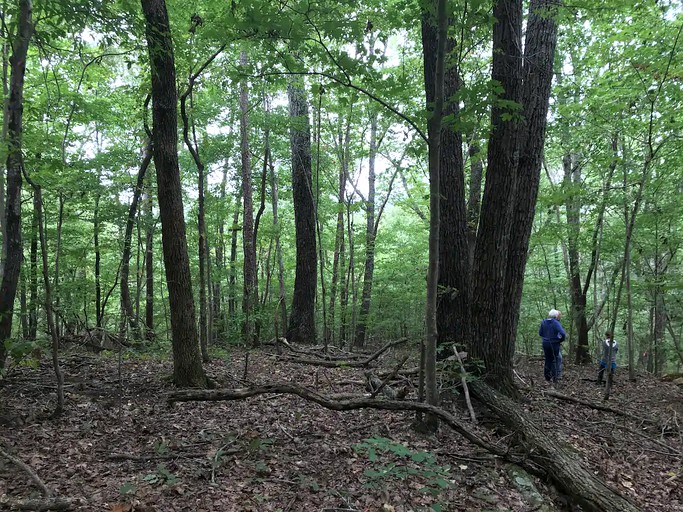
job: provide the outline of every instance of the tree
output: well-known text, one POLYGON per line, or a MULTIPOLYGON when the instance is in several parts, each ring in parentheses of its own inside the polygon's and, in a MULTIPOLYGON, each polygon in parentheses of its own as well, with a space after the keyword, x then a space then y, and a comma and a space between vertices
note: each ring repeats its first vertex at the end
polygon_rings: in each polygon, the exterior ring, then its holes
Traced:
POLYGON ((201 362, 195 319, 195 312, 191 281, 177 152, 177 97, 173 48, 165 0, 141 0, 146 23, 146 33, 152 81, 153 123, 153 153, 156 172, 164 258, 170 306, 174 369, 174 382, 179 386, 206 387, 206 379, 201 362))
POLYGON ((308 107, 302 82, 295 82, 288 85, 289 113, 292 124, 290 128, 290 137, 292 161, 292 178, 296 239, 296 270, 292 304, 286 338, 291 342, 314 343, 316 338, 315 329, 315 303, 317 271, 315 204, 313 200, 312 185, 312 173, 310 127, 308 116, 308 107))
POLYGON ((11 68, 10 81, 10 92, 7 106, 8 118, 7 141, 7 188, 5 218, 6 237, 3 241, 6 256, 0 289, 0 369, 4 368, 7 354, 5 343, 11 336, 12 331, 13 309, 22 262, 21 203, 22 175, 24 164, 22 148, 24 79, 29 45, 33 33, 32 12, 32 0, 20 0, 19 5, 20 10, 18 28, 10 63, 11 68))

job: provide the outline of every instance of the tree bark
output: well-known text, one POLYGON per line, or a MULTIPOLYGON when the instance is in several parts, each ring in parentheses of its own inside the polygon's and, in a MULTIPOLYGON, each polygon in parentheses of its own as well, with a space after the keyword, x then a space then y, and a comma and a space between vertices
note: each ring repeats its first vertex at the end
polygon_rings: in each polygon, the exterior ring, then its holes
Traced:
MULTIPOLYGON (((439 264, 437 311, 438 346, 450 347, 455 343, 468 346, 470 337, 470 273, 466 206, 461 131, 452 126, 459 118, 460 108, 457 100, 448 100, 457 94, 460 87, 459 64, 454 57, 457 47, 455 40, 448 36, 446 43, 446 59, 444 75, 444 115, 453 119, 441 132, 441 143, 439 174, 440 185, 439 264)), ((435 76, 438 38, 435 21, 423 13, 422 20, 422 34, 426 101, 429 109, 435 101, 435 76)))
POLYGON ((145 224, 145 322, 145 336, 146 340, 151 341, 154 336, 154 236, 153 197, 150 180, 148 180, 147 189, 145 224))
POLYGON ((315 305, 317 274, 316 232, 315 209, 312 190, 312 174, 310 124, 308 116, 308 107, 302 82, 288 85, 289 112, 292 125, 290 129, 290 137, 292 160, 292 178, 296 241, 296 263, 295 280, 292 304, 286 338, 291 342, 314 343, 316 339, 315 324, 315 305))
POLYGON ((278 268, 278 286, 279 292, 278 296, 279 320, 278 325, 287 326, 287 311, 286 296, 284 280, 284 265, 280 237, 280 228, 278 212, 278 182, 271 156, 269 151, 268 158, 270 165, 269 173, 270 175, 270 181, 272 205, 273 225, 275 235, 275 242, 276 256, 278 268))
POLYGON ((370 115, 370 135, 368 165, 368 194, 365 202, 366 220, 366 235, 365 258, 363 281, 363 287, 361 295, 361 303, 354 338, 354 347, 361 348, 365 346, 368 316, 370 311, 375 259, 375 244, 376 236, 375 213, 376 178, 375 171, 375 164, 377 152, 377 126, 378 114, 374 110, 370 115))
MULTIPOLYGON (((259 341, 256 318, 258 311, 258 282, 256 248, 254 236, 254 217, 253 196, 251 172, 251 161, 249 143, 249 106, 248 85, 245 78, 240 85, 240 140, 243 204, 243 222, 242 237, 244 257, 243 264, 243 313, 245 317, 242 328, 243 341, 249 346, 257 346, 259 341)), ((248 64, 246 52, 240 51, 240 65, 244 67, 248 64)))
POLYGON ((99 209, 100 195, 99 191, 96 193, 93 217, 94 248, 95 256, 95 291, 96 299, 95 303, 96 309, 96 326, 99 330, 102 326, 104 310, 102 302, 101 277, 101 254, 99 242, 100 225, 99 216, 99 209))
MULTIPOLYGON (((126 339, 127 326, 129 323, 134 330, 137 331, 138 327, 138 321, 134 313, 130 293, 129 279, 130 269, 130 261, 133 230, 137 213, 138 207, 144 184, 145 175, 152 158, 152 148, 149 141, 145 147, 142 160, 138 174, 132 200, 130 205, 125 229, 122 261, 120 274, 121 312, 121 318, 119 326, 119 332, 122 340, 126 339)), ((139 333, 135 332, 136 337, 140 338, 139 333)))
POLYGON ((23 258, 21 224, 21 202, 22 174, 24 167, 22 148, 23 116, 23 96, 26 61, 29 44, 33 32, 32 15, 32 0, 19 0, 20 11, 17 36, 14 42, 12 55, 10 59, 10 90, 7 108, 8 114, 7 147, 7 190, 5 214, 6 228, 6 237, 3 241, 6 258, 0 288, 0 369, 4 368, 7 355, 5 341, 12 335, 13 309, 23 258))
POLYGON ((162 228, 162 241, 170 308, 175 384, 182 387, 188 386, 205 387, 206 379, 202 366, 197 335, 191 279, 177 150, 178 137, 177 130, 177 97, 173 48, 165 0, 141 0, 146 22, 146 33, 152 81, 153 117, 153 150, 157 181, 159 206, 162 228))
MULTIPOLYGON (((504 314, 505 278, 510 243, 511 217, 513 209, 519 157, 519 142, 520 122, 515 112, 494 103, 491 115, 492 130, 489 141, 487 158, 488 162, 473 269, 472 306, 473 338, 470 351, 474 359, 481 360, 487 377, 503 389, 514 390, 511 353, 515 346, 508 346, 509 340, 505 340, 504 314)), ((501 0, 494 6, 493 52, 492 79, 500 84, 503 91, 499 96, 503 101, 519 103, 521 99, 522 69, 521 37, 522 21, 522 0, 501 0)))
MULTIPOLYGON (((435 0, 428 10, 423 13, 423 27, 431 25, 436 27, 436 42, 435 63, 433 75, 433 103, 430 107, 430 116, 428 122, 428 152, 430 211, 429 234, 429 249, 425 317, 426 331, 423 343, 424 349, 424 374, 425 398, 428 405, 437 406, 439 402, 439 393, 437 385, 436 364, 438 336, 437 319, 440 243, 440 193, 442 134, 445 98, 445 69, 448 22, 446 7, 446 0, 435 0)), ((438 418, 434 415, 428 413, 421 425, 429 431, 435 431, 438 427, 438 418)), ((430 82, 425 79, 426 89, 430 82)), ((423 28, 423 42, 426 36, 423 28)), ((425 78, 428 73, 425 66, 425 78)))
POLYGON ((28 320, 28 335, 27 339, 32 340, 36 340, 38 319, 37 315, 38 303, 38 273, 37 269, 38 247, 38 231, 39 213, 34 206, 31 230, 30 257, 29 270, 30 270, 29 291, 28 320))

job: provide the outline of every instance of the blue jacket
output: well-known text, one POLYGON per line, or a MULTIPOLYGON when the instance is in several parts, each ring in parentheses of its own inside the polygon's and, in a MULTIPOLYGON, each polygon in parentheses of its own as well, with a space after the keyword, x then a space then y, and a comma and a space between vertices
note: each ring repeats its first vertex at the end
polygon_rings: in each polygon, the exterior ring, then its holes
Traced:
POLYGON ((549 318, 542 321, 539 328, 539 336, 542 337, 544 343, 561 342, 565 340, 566 334, 562 326, 558 320, 554 318, 549 318))

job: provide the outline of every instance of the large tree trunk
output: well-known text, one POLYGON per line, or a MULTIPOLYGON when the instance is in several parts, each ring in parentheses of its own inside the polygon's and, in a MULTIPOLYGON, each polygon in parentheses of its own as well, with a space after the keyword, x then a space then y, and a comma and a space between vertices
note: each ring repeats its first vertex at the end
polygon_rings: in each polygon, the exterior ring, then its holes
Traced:
POLYGON ((4 368, 7 354, 5 342, 12 334, 13 309, 22 263, 21 202, 22 174, 24 166, 22 150, 23 112, 23 95, 26 61, 30 39, 33 33, 31 0, 19 0, 20 12, 17 37, 14 42, 12 55, 10 59, 11 74, 10 79, 10 91, 8 103, 7 158, 7 191, 5 217, 6 221, 6 237, 3 241, 6 256, 4 270, 0 287, 0 369, 4 368))
MULTIPOLYGON (((498 105, 493 105, 491 117, 492 130, 489 141, 487 159, 488 163, 474 260, 472 306, 473 337, 471 348, 472 357, 482 361, 485 372, 490 380, 503 388, 513 389, 512 368, 509 348, 503 345, 505 328, 502 321, 504 313, 505 278, 510 238, 510 219, 513 209, 519 151, 518 136, 520 125, 518 120, 508 109, 498 105)), ((493 52, 492 79, 498 82, 503 90, 500 98, 507 102, 519 102, 521 98, 522 70, 521 38, 522 18, 522 0, 501 0, 494 6, 493 52)))
POLYGON ((175 385, 205 387, 206 379, 202 366, 197 335, 185 225, 177 149, 178 138, 177 129, 177 99, 174 56, 167 10, 165 0, 141 0, 146 22, 146 33, 151 71, 153 110, 153 143, 158 192, 159 207, 162 227, 162 241, 170 308, 174 367, 174 381, 175 385))
MULTIPOLYGON (((240 136, 243 206, 243 223, 242 236, 244 256, 243 265, 243 313, 245 317, 242 329, 243 339, 247 345, 255 347, 258 343, 256 321, 257 310, 259 302, 258 297, 258 283, 256 249, 254 234, 254 217, 253 196, 251 172, 251 162, 249 144, 249 116, 248 85, 245 78, 240 85, 240 136)), ((244 67, 247 63, 247 56, 245 51, 240 51, 240 65, 244 67)))
POLYGON ((469 269, 473 266, 474 255, 481 202, 481 187, 483 175, 483 162, 480 155, 481 150, 477 141, 471 141, 468 146, 468 152, 470 160, 470 169, 469 198, 467 204, 467 221, 468 243, 469 269))
MULTIPOLYGON (((8 108, 9 104, 9 53, 10 49, 9 38, 3 12, 2 26, 0 30, 3 40, 1 54, 2 52, 2 88, 3 92, 2 117, 2 127, 0 143, 4 146, 7 141, 9 114, 8 108)), ((0 233, 2 236, 2 240, 6 240, 6 214, 5 210, 6 162, 0 162, 0 233)), ((6 255, 5 250, 5 245, 3 242, 0 257, 0 281, 2 278, 2 274, 4 270, 4 263, 6 255)))
MULTIPOLYGON (((441 144, 439 173, 440 185, 439 264, 437 315, 438 340, 439 346, 450 346, 454 343, 469 345, 470 333, 470 273, 467 223, 462 146, 462 133, 451 126, 445 126, 441 133, 441 144)), ((426 101, 429 109, 435 100, 435 75, 438 43, 437 28, 432 17, 422 14, 422 34, 426 101)), ((452 117, 453 122, 457 121, 460 109, 457 100, 448 100, 457 94, 461 83, 457 61, 448 61, 448 56, 456 53, 456 42, 449 37, 446 41, 447 60, 445 64, 444 93, 445 100, 444 115, 452 117)))
MULTIPOLYGON (((152 158, 152 148, 150 143, 147 143, 143 153, 143 157, 138 174, 132 200, 129 209, 125 230, 121 269, 120 273, 121 311, 121 317, 119 327, 121 339, 125 341, 128 322, 135 331, 138 329, 138 322, 134 313, 130 293, 129 277, 130 271, 130 261, 133 230, 137 213, 139 201, 143 190, 145 174, 152 158)), ((139 339, 139 332, 134 333, 139 339)))
POLYGON ((286 338, 291 342, 314 343, 316 339, 315 326, 315 305, 317 273, 316 232, 315 209, 312 190, 312 173, 310 127, 306 97, 302 82, 290 84, 288 88, 289 109, 291 122, 290 136, 292 159, 292 176, 296 241, 296 265, 295 280, 292 304, 286 338))
POLYGON ((370 114, 370 135, 368 165, 368 194, 365 202, 366 218, 366 235, 365 260, 361 303, 354 338, 354 346, 360 348, 365 346, 368 315, 370 310, 375 261, 375 244, 376 236, 375 213, 375 186, 376 182, 375 165, 377 150, 377 123, 378 115, 375 111, 370 114))

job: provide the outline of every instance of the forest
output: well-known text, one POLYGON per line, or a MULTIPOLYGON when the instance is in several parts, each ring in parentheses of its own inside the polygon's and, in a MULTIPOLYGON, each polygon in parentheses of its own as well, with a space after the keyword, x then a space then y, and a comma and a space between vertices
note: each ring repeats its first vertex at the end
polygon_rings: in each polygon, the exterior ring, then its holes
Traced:
POLYGON ((3 104, 0 185, 0 510, 167 511, 683 511, 683 255, 683 6, 679 0, 273 0, 109 0, 1 0, 3 104), (549 315, 565 328, 551 361, 541 332, 549 315))

